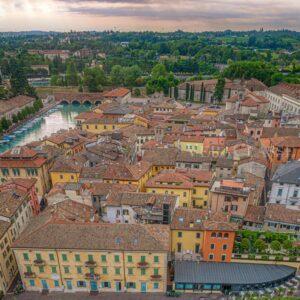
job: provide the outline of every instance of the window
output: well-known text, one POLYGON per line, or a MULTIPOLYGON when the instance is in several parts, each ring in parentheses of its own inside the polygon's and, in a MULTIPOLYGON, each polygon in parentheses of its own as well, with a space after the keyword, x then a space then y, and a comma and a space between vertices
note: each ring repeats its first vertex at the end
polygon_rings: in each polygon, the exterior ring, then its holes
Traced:
POLYGON ((68 266, 64 266, 64 273, 68 274, 69 272, 70 271, 68 266))
POLYGON ((55 254, 50 253, 49 255, 49 259, 50 261, 54 261, 55 260, 54 255, 55 254))
POLYGON ((177 252, 181 252, 182 250, 182 244, 181 243, 177 243, 177 252))
POLYGON ((74 180, 74 175, 71 175, 71 179, 74 180))
POLYGON ((13 168, 13 172, 14 176, 20 176, 20 170, 17 168, 13 168))
POLYGON ((182 237, 182 232, 178 232, 177 235, 178 237, 182 237))
POLYGON ((82 288, 86 287, 86 282, 84 281, 77 281, 77 287, 82 288))
POLYGON ((2 168, 2 172, 3 176, 8 176, 9 174, 9 169, 5 168, 2 168))
POLYGON ((115 275, 120 275, 120 270, 122 269, 118 268, 115 268, 115 275))
POLYGON ((115 262, 120 262, 120 258, 119 255, 115 255, 114 258, 115 262))
POLYGON ((212 232, 211 235, 211 237, 216 237, 216 232, 212 232))
POLYGON ((201 237, 201 235, 198 231, 196 234, 196 238, 200 239, 199 238, 201 237))
POLYGON ((39 271, 40 273, 44 273, 44 267, 43 266, 39 266, 39 271))
POLYGON ((229 234, 228 233, 224 233, 224 238, 226 238, 226 240, 229 236, 229 234))
POLYGON ((131 288, 135 289, 136 287, 136 286, 135 282, 127 282, 126 284, 126 288, 131 288))
POLYGON ((82 268, 79 266, 75 267, 77 268, 77 272, 78 274, 82 274, 82 268))
POLYGON ((146 261, 146 257, 145 256, 141 256, 141 262, 145 262, 146 261))
POLYGON ((27 265, 26 268, 26 272, 31 273, 32 272, 31 268, 32 267, 27 265))
POLYGON ((58 280, 54 280, 54 285, 55 287, 59 287, 59 281, 58 280))
POLYGON ((215 249, 215 244, 211 244, 210 247, 210 249, 215 249))
POLYGON ((154 275, 159 275, 159 269, 158 268, 154 268, 154 275))
POLYGON ((159 289, 159 283, 158 282, 154 282, 153 285, 154 290, 155 289, 159 289))
POLYGON ((133 275, 133 268, 128 268, 128 275, 133 275))
POLYGON ((159 261, 159 256, 154 256, 154 263, 158 263, 159 261))
POLYGON ((103 267, 102 270, 102 274, 107 275, 108 274, 107 267, 103 267))
POLYGON ((283 189, 281 187, 279 190, 278 188, 277 195, 278 196, 282 196, 283 189))
POLYGON ((294 198, 298 197, 298 190, 294 190, 293 195, 293 197, 296 197, 294 198))
POLYGON ((227 244, 224 244, 222 248, 224 249, 222 250, 227 250, 228 247, 227 244))
POLYGON ((132 261, 132 256, 130 255, 128 255, 127 258, 128 263, 132 263, 133 259, 132 261))
POLYGON ((79 254, 75 254, 75 260, 76 262, 80 262, 80 255, 79 254))
POLYGON ((101 284, 102 288, 110 288, 111 286, 110 282, 102 282, 101 284))
POLYGON ((186 197, 187 195, 187 193, 185 192, 183 192, 183 197, 186 197))
POLYGON ((213 260, 214 259, 214 255, 212 254, 209 255, 209 260, 213 260))
POLYGON ((221 260, 224 261, 226 260, 226 255, 224 253, 221 257, 221 260))
POLYGON ((30 286, 33 287, 35 286, 35 280, 34 279, 30 279, 29 282, 30 286))
POLYGON ((146 269, 141 269, 141 275, 146 275, 146 269))
POLYGON ((231 210, 233 211, 237 211, 238 210, 238 206, 236 205, 231 205, 231 210))
POLYGON ((101 255, 101 260, 102 262, 106 262, 106 255, 101 255))
POLYGON ((25 261, 28 261, 29 260, 29 256, 28 253, 23 253, 23 257, 25 261))
POLYGON ((200 253, 200 244, 195 244, 195 253, 200 253))
POLYGON ((60 175, 60 179, 63 179, 63 175, 60 175))
POLYGON ((88 255, 88 261, 93 261, 93 255, 88 255))
POLYGON ((40 253, 36 253, 36 259, 38 260, 42 260, 41 254, 40 253))
POLYGON ((57 273, 57 269, 56 266, 52 266, 51 268, 51 272, 55 274, 57 273))
POLYGON ((63 261, 67 261, 68 259, 67 260, 67 255, 66 254, 62 254, 62 259, 63 261))

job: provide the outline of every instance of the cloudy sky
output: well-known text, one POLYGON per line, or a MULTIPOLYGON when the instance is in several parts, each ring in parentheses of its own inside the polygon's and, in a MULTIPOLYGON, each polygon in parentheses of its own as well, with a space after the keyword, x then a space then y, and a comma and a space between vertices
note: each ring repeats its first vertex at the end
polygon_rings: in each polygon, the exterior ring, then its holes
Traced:
POLYGON ((266 29, 277 29, 286 28, 300 31, 300 0, 123 0, 4 0, 0 0, 0 31, 11 31, 30 30, 34 29, 63 31, 76 30, 104 30, 108 29, 121 30, 146 30, 169 31, 180 29, 191 31, 218 30, 229 29, 237 30, 258 29, 262 26, 266 29))

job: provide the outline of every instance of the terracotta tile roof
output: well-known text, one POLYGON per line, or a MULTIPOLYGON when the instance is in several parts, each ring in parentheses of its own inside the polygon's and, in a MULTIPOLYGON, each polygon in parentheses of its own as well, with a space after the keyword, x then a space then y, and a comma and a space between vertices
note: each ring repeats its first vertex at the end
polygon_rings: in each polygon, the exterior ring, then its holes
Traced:
POLYGON ((91 186, 91 190, 93 195, 108 195, 112 192, 120 193, 125 192, 136 192, 137 188, 137 186, 133 185, 129 185, 113 183, 96 182, 92 182, 91 186))
POLYGON ((50 172, 57 172, 76 173, 80 173, 82 166, 80 165, 75 164, 75 162, 73 158, 68 158, 64 156, 62 156, 56 160, 50 170, 50 172))
POLYGON ((26 146, 21 146, 23 147, 18 146, 17 147, 11 148, 11 149, 4 152, 5 153, 0 154, 0 159, 5 158, 5 159, 10 158, 19 158, 23 159, 34 158, 37 154, 37 152, 31 149, 26 146))
POLYGON ((190 179, 190 178, 185 175, 173 170, 174 171, 165 171, 158 174, 152 178, 147 181, 146 186, 146 187, 151 188, 161 188, 182 189, 192 189, 194 185, 193 184, 190 179))
POLYGON ((244 221, 246 221, 261 224, 264 222, 265 207, 263 206, 248 205, 244 219, 244 221))
POLYGON ((103 93, 103 96, 107 98, 112 98, 123 97, 127 95, 129 92, 130 94, 130 90, 126 88, 121 87, 119 88, 114 89, 110 91, 108 91, 103 93))
POLYGON ((7 100, 1 100, 0 111, 0 115, 10 111, 18 107, 22 107, 29 104, 34 102, 35 100, 35 98, 23 95, 19 95, 19 96, 14 97, 7 100))
POLYGON ((280 84, 278 84, 269 88, 270 91, 276 94, 281 96, 283 95, 287 95, 293 98, 300 100, 300 84, 278 83, 280 84))
POLYGON ((263 127, 261 138, 271 138, 277 136, 284 136, 282 137, 291 136, 298 136, 300 133, 300 128, 288 128, 276 127, 278 128, 272 127, 263 127))
POLYGON ((179 139, 182 142, 187 142, 202 143, 204 141, 204 137, 203 136, 191 135, 181 135, 179 139))
POLYGON ((24 189, 12 188, 14 189, 9 189, 1 191, 0 194, 0 216, 7 217, 5 218, 10 218, 15 214, 18 209, 23 203, 28 201, 28 192, 23 190, 24 189))
POLYGON ((97 113, 93 111, 89 111, 87 112, 83 112, 76 116, 75 119, 78 120, 94 119, 98 118, 102 118, 103 116, 103 114, 97 113))
POLYGON ((113 180, 132 180, 136 181, 138 180, 148 172, 151 167, 150 163, 145 161, 141 161, 136 164, 132 165, 120 163, 109 164, 105 172, 103 177, 104 179, 113 180))
POLYGON ((212 160, 213 159, 209 156, 204 156, 196 154, 193 154, 189 152, 183 151, 181 152, 179 152, 176 158, 176 162, 180 162, 195 163, 201 163, 205 162, 211 164, 212 160))
POLYGON ((273 221, 285 223, 290 224, 295 224, 300 225, 300 211, 286 208, 285 205, 268 203, 266 206, 265 216, 265 220, 268 221, 273 221))
POLYGON ((75 223, 51 220, 41 224, 34 230, 25 229, 18 240, 13 244, 13 248, 31 248, 35 249, 39 248, 48 249, 65 249, 106 250, 129 251, 147 251, 168 252, 170 248, 170 231, 168 226, 162 225, 122 224, 75 223))
POLYGON ((190 178, 191 181, 193 182, 194 186, 210 186, 210 183, 212 179, 212 172, 204 170, 190 169, 176 169, 176 171, 190 178))
POLYGON ((209 211, 201 209, 176 208, 172 219, 171 228, 173 230, 188 230, 192 231, 205 230, 236 231, 238 228, 238 224, 228 222, 230 216, 223 213, 219 213, 211 214, 209 211))
POLYGON ((96 180, 102 180, 106 171, 107 167, 107 165, 105 164, 101 164, 101 165, 93 167, 84 167, 81 169, 80 178, 80 179, 85 180, 83 179, 96 180))
POLYGON ((245 84, 244 84, 247 89, 251 91, 263 91, 267 89, 267 86, 262 82, 255 78, 251 78, 251 79, 245 81, 245 84))
POLYGON ((143 160, 148 162, 156 166, 175 166, 176 162, 176 158, 178 153, 178 149, 174 148, 155 148, 157 149, 149 150, 145 150, 143 157, 143 160))
POLYGON ((32 188, 35 184, 37 181, 37 179, 31 178, 32 179, 20 178, 11 178, 11 179, 5 182, 1 185, 0 184, 0 189, 1 191, 3 187, 11 186, 14 187, 18 187, 24 188, 28 190, 32 188))

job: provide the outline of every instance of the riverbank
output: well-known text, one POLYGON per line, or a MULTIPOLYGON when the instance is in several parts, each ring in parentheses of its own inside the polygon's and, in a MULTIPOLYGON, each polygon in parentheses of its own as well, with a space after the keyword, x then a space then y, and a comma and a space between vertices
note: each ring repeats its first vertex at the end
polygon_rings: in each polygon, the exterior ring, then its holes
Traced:
POLYGON ((12 133, 25 124, 33 120, 38 117, 42 116, 43 114, 47 112, 51 109, 58 105, 58 103, 54 102, 53 102, 44 107, 36 113, 35 114, 28 117, 17 123, 15 123, 7 130, 0 134, 0 137, 1 139, 3 135, 11 134, 12 133))

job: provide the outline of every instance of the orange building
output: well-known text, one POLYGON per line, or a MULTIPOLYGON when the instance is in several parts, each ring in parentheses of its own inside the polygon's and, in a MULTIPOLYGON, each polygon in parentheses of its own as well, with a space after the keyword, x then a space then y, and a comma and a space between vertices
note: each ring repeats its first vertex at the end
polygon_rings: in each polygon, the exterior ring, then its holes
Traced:
POLYGON ((203 224, 205 229, 204 234, 202 253, 204 261, 226 262, 230 262, 234 245, 235 233, 238 229, 238 225, 233 223, 229 223, 225 218, 224 214, 215 214, 212 218, 204 221, 203 224))
POLYGON ((300 158, 300 137, 296 137, 289 136, 285 137, 275 137, 271 139, 270 140, 269 158, 270 162, 271 165, 276 164, 282 163, 286 163, 288 161, 295 160, 299 160, 300 158))

